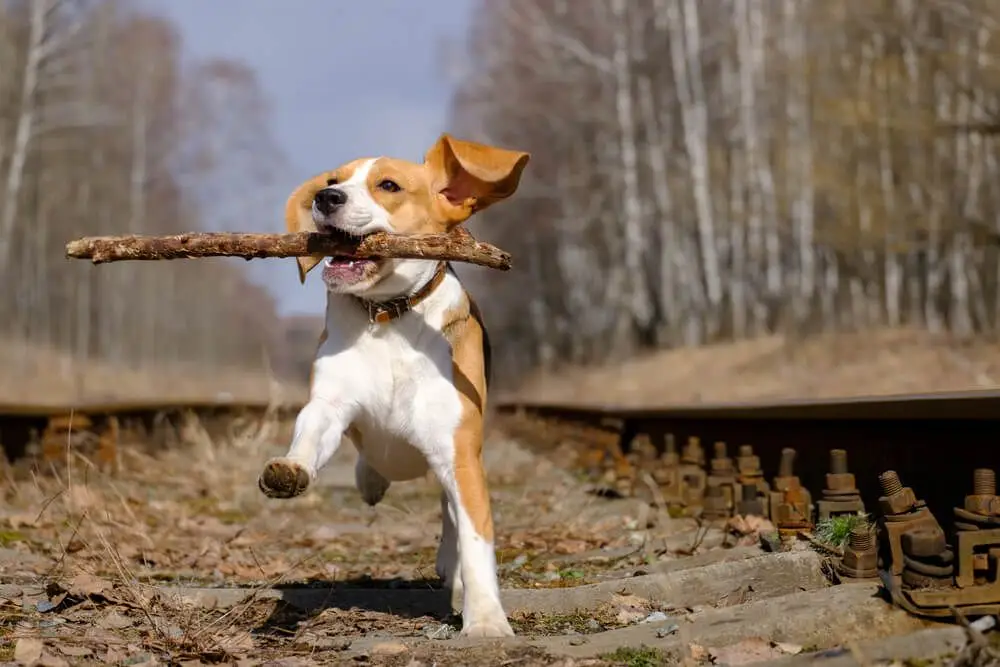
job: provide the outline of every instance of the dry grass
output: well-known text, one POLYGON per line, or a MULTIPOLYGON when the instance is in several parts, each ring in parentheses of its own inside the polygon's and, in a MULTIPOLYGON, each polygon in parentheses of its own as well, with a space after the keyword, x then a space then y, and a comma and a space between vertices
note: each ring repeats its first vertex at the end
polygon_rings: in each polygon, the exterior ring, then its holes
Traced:
POLYGON ((697 348, 655 352, 607 367, 562 369, 558 374, 539 374, 527 379, 516 393, 523 400, 604 402, 632 406, 795 398, 821 398, 993 388, 1000 387, 1000 346, 985 340, 959 346, 947 340, 936 340, 921 332, 902 330, 820 336, 793 344, 779 337, 697 348))
POLYGON ((243 371, 235 369, 207 369, 196 364, 173 364, 167 367, 148 365, 137 370, 96 360, 78 361, 66 352, 25 342, 0 340, 0 366, 4 371, 0 376, 0 403, 72 405, 82 403, 128 400, 137 401, 212 400, 221 395, 228 395, 233 401, 264 402, 275 400, 286 402, 302 402, 305 397, 305 387, 275 381, 264 371, 243 371))
MULTIPOLYGON (((380 632, 392 637, 419 636, 451 619, 394 614, 376 610, 331 608, 310 616, 270 599, 252 599, 223 611, 163 593, 165 587, 198 585, 252 588, 321 583, 353 588, 438 587, 434 564, 440 521, 437 485, 426 480, 392 487, 385 501, 374 509, 364 505, 353 485, 353 451, 345 446, 307 495, 287 501, 268 500, 258 491, 255 480, 263 462, 286 447, 291 424, 266 423, 250 426, 227 442, 211 441, 194 418, 183 429, 183 443, 168 451, 148 452, 141 442, 122 445, 122 469, 115 477, 103 474, 76 452, 66 451, 66 460, 44 472, 23 461, 7 471, 0 520, 0 642, 25 652, 43 650, 47 664, 199 660, 205 662, 297 656, 334 664, 346 641, 380 632)), ((506 585, 541 587, 561 585, 566 566, 547 563, 545 559, 628 543, 632 519, 615 512, 596 520, 586 508, 603 511, 606 502, 583 494, 564 473, 501 440, 489 453, 495 513, 499 526, 498 552, 506 585)), ((585 581, 574 573, 572 584, 585 581)))

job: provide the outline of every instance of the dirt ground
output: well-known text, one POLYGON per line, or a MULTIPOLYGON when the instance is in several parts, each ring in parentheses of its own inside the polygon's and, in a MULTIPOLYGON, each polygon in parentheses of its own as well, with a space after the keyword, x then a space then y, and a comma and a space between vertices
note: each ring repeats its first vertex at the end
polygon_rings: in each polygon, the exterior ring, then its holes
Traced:
POLYGON ((521 400, 603 403, 636 406, 798 398, 824 398, 1000 388, 1000 350, 995 341, 979 340, 962 344, 916 331, 903 330, 821 335, 802 341, 791 341, 778 336, 698 348, 661 351, 603 367, 560 369, 557 373, 535 374, 514 392, 521 400))
MULTIPOLYGON (((785 664, 790 659, 834 660, 847 640, 876 656, 886 638, 946 632, 926 640, 953 653, 964 644, 953 628, 925 630, 925 624, 888 605, 877 595, 877 583, 830 586, 825 556, 801 543, 781 554, 762 551, 758 532, 767 526, 735 522, 729 528, 672 518, 648 504, 587 494, 587 486, 559 465, 559 453, 538 456, 531 444, 506 437, 501 421, 490 431, 486 453, 496 520, 503 601, 518 637, 502 641, 470 641, 457 636, 460 625, 433 571, 440 517, 437 485, 429 480, 393 486, 377 508, 367 508, 353 487, 353 452, 347 446, 324 471, 320 481, 304 496, 292 500, 266 500, 255 485, 261 463, 287 446, 288 423, 234 435, 233 439, 213 442, 193 427, 186 432, 187 445, 153 453, 140 443, 122 447, 122 469, 115 476, 96 470, 83 457, 68 454, 66 462, 44 474, 21 463, 7 470, 0 510, 0 661, 35 665, 129 664, 658 665, 658 664, 785 664)), ((890 649, 903 657, 913 644, 890 649)))

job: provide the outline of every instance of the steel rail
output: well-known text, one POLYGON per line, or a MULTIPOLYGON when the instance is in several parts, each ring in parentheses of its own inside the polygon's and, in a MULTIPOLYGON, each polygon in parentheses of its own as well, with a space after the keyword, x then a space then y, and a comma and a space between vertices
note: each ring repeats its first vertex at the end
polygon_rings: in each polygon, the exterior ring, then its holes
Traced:
POLYGON ((729 456, 735 456, 739 445, 751 444, 768 478, 776 474, 783 448, 796 449, 795 472, 817 498, 825 487, 832 449, 845 449, 866 507, 877 510, 880 493, 878 475, 892 469, 942 516, 949 516, 953 506, 960 506, 971 489, 973 468, 1000 468, 1000 390, 972 390, 951 392, 816 399, 674 405, 615 405, 603 403, 540 402, 505 396, 494 404, 500 416, 517 416, 541 422, 574 423, 617 434, 617 456, 628 455, 637 436, 646 435, 662 454, 666 436, 672 436, 678 450, 692 437, 698 438, 710 457, 714 441, 728 444, 729 456))

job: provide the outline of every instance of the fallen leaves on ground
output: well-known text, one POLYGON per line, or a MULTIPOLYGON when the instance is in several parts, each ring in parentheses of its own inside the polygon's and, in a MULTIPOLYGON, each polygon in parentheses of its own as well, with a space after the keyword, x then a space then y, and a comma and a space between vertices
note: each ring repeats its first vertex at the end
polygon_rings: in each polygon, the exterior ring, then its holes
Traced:
POLYGON ((758 543, 761 535, 770 535, 777 531, 773 523, 764 517, 753 515, 737 515, 726 520, 725 531, 737 538, 735 544, 739 546, 750 546, 758 543))
MULTIPOLYGON (((19 639, 15 649, 25 664, 62 664, 87 661, 139 664, 234 661, 268 655, 290 660, 320 652, 343 652, 352 638, 382 633, 389 637, 424 637, 455 620, 362 609, 328 609, 308 614, 273 600, 251 600, 231 607, 158 593, 161 586, 232 586, 255 587, 329 585, 372 588, 441 587, 434 569, 440 525, 439 490, 427 481, 395 485, 379 507, 368 508, 353 487, 353 475, 316 484, 303 497, 270 501, 259 492, 256 481, 260 465, 283 446, 248 439, 240 442, 192 442, 153 452, 141 446, 123 442, 121 473, 109 477, 78 456, 48 472, 14 468, 16 484, 6 486, 0 513, 0 576, 11 583, 0 586, 0 631, 19 639)), ((492 491, 500 553, 513 554, 504 575, 505 585, 539 586, 580 585, 603 566, 597 560, 583 568, 556 563, 556 559, 624 545, 629 537, 620 516, 590 520, 566 500, 571 497, 597 505, 552 465, 547 477, 501 466, 501 482, 492 491)), ((353 464, 341 462, 338 469, 351 470, 353 464)), ((279 441, 287 441, 289 423, 279 441)))

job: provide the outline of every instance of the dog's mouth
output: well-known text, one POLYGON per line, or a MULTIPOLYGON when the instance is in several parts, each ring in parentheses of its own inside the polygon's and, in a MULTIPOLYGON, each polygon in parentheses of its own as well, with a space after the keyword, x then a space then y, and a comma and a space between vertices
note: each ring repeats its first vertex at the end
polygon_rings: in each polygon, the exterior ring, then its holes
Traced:
POLYGON ((344 256, 334 256, 325 259, 322 276, 325 281, 340 284, 351 284, 363 280, 377 267, 378 261, 373 259, 362 259, 344 256))
MULTIPOLYGON (((377 271, 381 260, 369 258, 358 258, 340 255, 333 255, 325 259, 322 274, 324 281, 331 285, 345 286, 356 284, 370 277, 377 271)), ((343 237, 358 241, 374 232, 359 234, 350 229, 337 226, 329 226, 325 228, 321 227, 320 231, 324 233, 343 237)))

